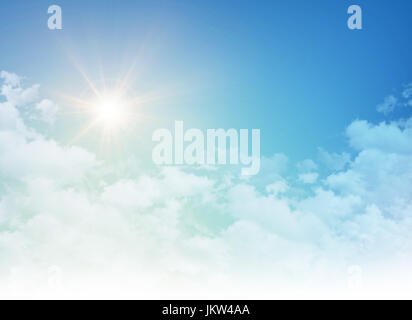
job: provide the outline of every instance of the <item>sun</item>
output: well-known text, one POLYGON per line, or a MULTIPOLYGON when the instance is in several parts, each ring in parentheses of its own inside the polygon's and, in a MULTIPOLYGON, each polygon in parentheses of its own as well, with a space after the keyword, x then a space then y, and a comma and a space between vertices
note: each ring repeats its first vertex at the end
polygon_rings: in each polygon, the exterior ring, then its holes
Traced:
POLYGON ((137 95, 133 94, 132 86, 130 78, 136 63, 135 61, 127 72, 122 77, 107 79, 102 72, 100 77, 99 86, 92 82, 85 72, 75 62, 75 66, 82 76, 87 85, 84 92, 76 96, 59 93, 63 98, 68 101, 67 105, 75 110, 67 114, 85 115, 88 119, 87 123, 68 143, 73 144, 79 139, 92 131, 101 133, 101 146, 106 145, 118 145, 121 139, 126 137, 137 128, 137 124, 151 117, 141 111, 142 106, 167 97, 169 91, 165 92, 162 90, 152 90, 148 92, 137 95))
POLYGON ((93 104, 93 110, 98 122, 102 124, 105 127, 113 129, 125 124, 127 120, 127 103, 119 96, 115 94, 105 94, 101 97, 95 102, 93 104))

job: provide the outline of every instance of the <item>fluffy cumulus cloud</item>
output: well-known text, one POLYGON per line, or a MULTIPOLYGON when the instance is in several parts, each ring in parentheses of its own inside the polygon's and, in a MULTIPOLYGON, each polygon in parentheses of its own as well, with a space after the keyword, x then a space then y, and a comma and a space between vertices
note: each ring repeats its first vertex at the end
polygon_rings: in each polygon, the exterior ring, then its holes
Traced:
POLYGON ((340 153, 330 153, 323 149, 324 148, 319 148, 318 150, 321 163, 328 169, 335 171, 339 171, 345 169, 346 165, 348 165, 351 161, 351 156, 350 154, 346 152, 340 153))
POLYGON ((1 71, 0 73, 0 77, 3 79, 4 83, 4 85, 9 85, 13 87, 19 87, 20 85, 20 77, 14 73, 10 73, 6 71, 1 71))
POLYGON ((317 165, 314 161, 310 159, 307 159, 303 161, 298 163, 297 166, 298 172, 300 172, 298 179, 301 182, 305 184, 313 184, 318 180, 319 174, 315 171, 319 170, 317 165))
POLYGON ((299 175, 298 180, 306 184, 313 184, 317 181, 319 176, 318 173, 314 172, 311 172, 307 173, 303 173, 299 175))
POLYGON ((47 99, 45 99, 36 104, 36 108, 39 112, 38 118, 43 121, 49 124, 54 124, 54 123, 56 119, 57 113, 59 109, 57 105, 52 101, 47 99))
POLYGON ((381 288, 412 288, 412 284, 406 276, 412 264, 412 120, 376 124, 358 120, 347 126, 346 135, 353 154, 330 153, 320 148, 320 163, 308 159, 296 164, 296 176, 288 174, 289 159, 280 153, 262 160, 262 175, 246 180, 236 176, 229 170, 208 171, 185 168, 163 167, 152 171, 142 170, 135 175, 109 174, 113 168, 84 148, 64 146, 56 140, 46 137, 28 125, 20 106, 30 104, 32 112, 41 112, 46 123, 52 124, 56 115, 55 103, 28 92, 39 87, 24 88, 20 77, 2 71, 4 101, 0 105, 0 295, 8 297, 21 296, 81 297, 242 298, 272 298, 309 293, 329 298, 333 293, 351 296, 364 293, 395 292, 381 288))
POLYGON ((355 150, 360 151, 372 149, 380 150, 386 153, 410 154, 412 150, 411 140, 412 136, 412 120, 410 119, 405 122, 395 122, 391 123, 383 122, 377 125, 375 125, 364 120, 360 121, 360 120, 355 121, 349 125, 346 131, 350 146, 354 148, 355 150))

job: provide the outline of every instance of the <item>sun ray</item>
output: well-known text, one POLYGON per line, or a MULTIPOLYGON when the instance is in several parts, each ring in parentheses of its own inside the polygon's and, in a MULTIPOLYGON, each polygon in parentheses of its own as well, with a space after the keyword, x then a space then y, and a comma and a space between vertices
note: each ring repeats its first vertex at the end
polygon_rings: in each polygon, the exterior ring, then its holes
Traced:
POLYGON ((129 82, 131 75, 133 72, 137 64, 138 59, 136 58, 129 69, 126 73, 121 79, 120 81, 120 85, 118 86, 118 90, 121 94, 125 94, 128 90, 130 86, 129 82))
POLYGON ((74 137, 68 142, 68 145, 72 145, 79 139, 83 136, 95 126, 97 125, 98 121, 98 119, 94 119, 74 137))
MULTIPOLYGON (((149 121, 156 118, 142 112, 142 105, 161 100, 171 96, 171 92, 166 90, 155 90, 134 96, 130 95, 132 84, 132 78, 139 63, 139 59, 144 48, 142 48, 136 55, 135 59, 119 78, 108 81, 101 63, 98 61, 98 82, 94 82, 72 55, 68 54, 73 65, 87 84, 87 90, 78 96, 70 95, 59 92, 55 93, 64 103, 67 107, 65 115, 83 115, 92 119, 75 134, 73 138, 69 139, 68 144, 73 145, 80 139, 93 130, 98 129, 101 135, 100 142, 100 146, 103 148, 113 144, 117 147, 121 141, 120 137, 127 131, 132 130, 138 121, 149 121)), ((90 139, 95 139, 93 132, 90 139)))
POLYGON ((84 100, 77 97, 72 96, 62 93, 57 92, 56 95, 65 100, 68 100, 74 103, 76 107, 90 107, 91 104, 90 101, 84 100))
POLYGON ((79 68, 80 69, 78 69, 81 74, 86 82, 97 97, 101 97, 100 93, 95 86, 92 81, 91 81, 83 70, 79 68))
POLYGON ((75 96, 66 94, 59 92, 53 92, 61 101, 65 108, 62 114, 67 115, 75 115, 77 120, 84 121, 77 115, 88 117, 89 121, 76 132, 72 138, 69 137, 67 145, 72 145, 93 130, 93 134, 89 136, 93 139, 97 138, 93 135, 96 128, 101 135, 100 142, 101 148, 113 144, 117 147, 121 141, 120 137, 127 131, 132 130, 138 121, 142 121, 146 122, 156 118, 147 114, 143 114, 141 105, 162 99, 168 95, 160 91, 156 91, 140 94, 134 97, 129 93, 133 92, 132 87, 132 83, 133 79, 136 75, 136 68, 139 72, 148 63, 142 64, 140 63, 145 57, 147 47, 143 45, 140 47, 130 65, 116 78, 107 78, 101 60, 97 59, 97 68, 98 74, 96 83, 87 73, 85 68, 79 62, 71 50, 69 50, 66 43, 60 43, 74 69, 77 70, 87 85, 85 90, 80 94, 75 96), (114 96, 118 98, 111 106, 106 100, 114 96))

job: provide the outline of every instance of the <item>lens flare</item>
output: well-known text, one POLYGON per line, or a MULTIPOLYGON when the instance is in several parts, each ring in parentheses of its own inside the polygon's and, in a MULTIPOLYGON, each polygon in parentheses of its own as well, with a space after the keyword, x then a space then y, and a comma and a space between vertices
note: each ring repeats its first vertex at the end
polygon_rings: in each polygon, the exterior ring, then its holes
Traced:
POLYGON ((106 127, 115 128, 124 124, 127 120, 127 106, 125 102, 118 96, 105 95, 97 101, 94 105, 94 111, 97 117, 99 122, 103 124, 106 127))

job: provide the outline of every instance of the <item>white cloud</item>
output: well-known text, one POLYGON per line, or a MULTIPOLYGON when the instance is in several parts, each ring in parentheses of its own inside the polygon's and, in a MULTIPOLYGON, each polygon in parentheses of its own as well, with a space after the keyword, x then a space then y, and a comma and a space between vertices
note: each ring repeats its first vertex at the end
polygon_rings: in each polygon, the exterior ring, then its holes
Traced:
POLYGON ((345 152, 340 154, 338 153, 330 153, 325 150, 321 148, 318 149, 320 161, 329 169, 336 171, 339 171, 345 169, 346 165, 350 163, 351 159, 351 158, 350 154, 345 152))
POLYGON ((378 105, 377 107, 377 111, 386 115, 394 111, 394 110, 398 103, 398 99, 393 95, 390 95, 386 97, 383 103, 378 105))
POLYGON ((88 171, 96 165, 96 160, 94 155, 78 147, 62 147, 52 140, 47 140, 43 138, 39 138, 32 141, 27 141, 24 137, 11 133, 0 132, 0 169, 2 177, 17 179, 22 179, 32 176, 48 177, 64 181, 80 181, 88 171))
POLYGON ((318 180, 319 174, 315 172, 310 172, 312 173, 304 173, 299 175, 298 178, 299 181, 305 184, 314 184, 318 180))
POLYGON ((20 83, 21 79, 18 75, 4 71, 1 71, 0 74, 0 78, 4 79, 4 81, 6 85, 10 85, 12 87, 20 87, 20 83))
POLYGON ((407 85, 402 94, 402 96, 406 99, 410 99, 408 98, 412 97, 412 83, 411 83, 407 85))
POLYGON ((319 175, 316 171, 318 170, 318 166, 314 161, 310 159, 307 159, 297 164, 297 169, 299 173, 298 177, 298 181, 299 181, 305 184, 315 184, 318 179, 319 175))
POLYGON ((17 132, 21 134, 28 135, 28 131, 29 131, 20 116, 19 112, 14 105, 9 102, 0 103, 0 130, 5 131, 12 131, 17 132))
POLYGON ((271 172, 275 174, 283 174, 287 170, 289 161, 287 156, 283 154, 279 153, 275 154, 271 157, 267 158, 268 157, 263 157, 262 162, 262 166, 261 164, 262 169, 267 170, 267 172, 271 172))
POLYGON ((289 168, 289 160, 287 156, 281 153, 277 153, 270 157, 263 156, 261 160, 261 166, 259 174, 255 176, 248 177, 247 179, 250 183, 264 187, 268 185, 272 184, 282 179, 282 175, 285 175, 289 168))
POLYGON ((300 202, 298 207, 300 211, 313 214, 326 223, 333 226, 338 226, 341 221, 345 219, 351 219, 362 210, 362 198, 359 196, 351 194, 346 196, 342 196, 336 195, 332 190, 317 189, 315 196, 306 198, 300 202))
POLYGON ((412 83, 408 84, 410 85, 407 85, 402 94, 403 98, 407 100, 405 103, 406 106, 412 106, 412 99, 410 99, 412 96, 412 83))
MULTIPOLYGON (((32 293, 42 296, 50 292, 48 284, 50 266, 56 266, 62 273, 63 295, 77 294, 89 290, 91 297, 119 296, 132 297, 189 297, 212 297, 208 293, 231 297, 241 294, 252 298, 281 296, 289 290, 318 289, 328 298, 334 292, 344 292, 348 266, 355 264, 372 271, 367 276, 377 282, 383 277, 394 281, 392 287, 404 282, 393 269, 403 265, 406 273, 412 264, 412 139, 412 121, 375 124, 359 120, 353 122, 346 130, 349 143, 356 153, 351 161, 349 154, 330 153, 321 150, 321 162, 336 172, 326 177, 309 195, 294 197, 290 192, 296 189, 296 176, 288 177, 289 159, 281 154, 263 159, 261 176, 247 180, 236 179, 232 171, 228 179, 213 178, 218 172, 170 167, 107 179, 103 172, 110 172, 112 167, 98 161, 93 153, 79 147, 66 147, 55 140, 46 138, 25 123, 18 104, 27 97, 18 77, 1 74, 8 79, 5 85, 17 90, 0 107, 0 295, 32 293), (324 278, 337 280, 326 283, 324 278)), ((298 165, 299 180, 305 183, 315 183, 323 167, 307 159, 298 165)))
POLYGON ((279 196, 278 195, 286 192, 289 188, 288 184, 284 180, 280 180, 276 182, 267 186, 266 187, 266 192, 275 196, 279 196))
POLYGON ((316 171, 318 170, 318 166, 317 165, 314 161, 310 159, 307 159, 303 161, 298 163, 297 167, 299 171, 304 173, 316 171))
POLYGON ((40 112, 39 119, 49 124, 54 124, 54 123, 56 119, 57 112, 59 111, 59 107, 52 101, 48 99, 45 99, 40 102, 36 104, 36 109, 40 112))
POLYGON ((408 153, 412 152, 412 126, 410 121, 403 127, 398 123, 387 123, 383 122, 378 125, 372 124, 364 120, 357 120, 348 126, 346 133, 349 139, 350 146, 357 150, 372 149, 376 149, 390 153, 392 152, 397 153, 408 153))
POLYGON ((7 101, 18 107, 22 107, 37 101, 39 97, 39 91, 40 85, 34 85, 30 88, 24 89, 20 87, 13 87, 10 85, 3 85, 1 89, 1 94, 5 96, 7 101))

